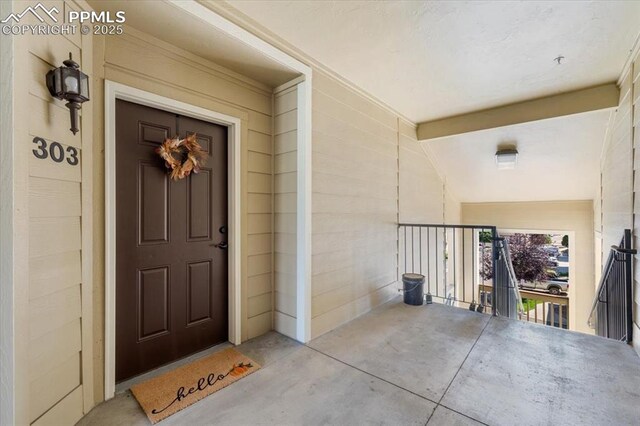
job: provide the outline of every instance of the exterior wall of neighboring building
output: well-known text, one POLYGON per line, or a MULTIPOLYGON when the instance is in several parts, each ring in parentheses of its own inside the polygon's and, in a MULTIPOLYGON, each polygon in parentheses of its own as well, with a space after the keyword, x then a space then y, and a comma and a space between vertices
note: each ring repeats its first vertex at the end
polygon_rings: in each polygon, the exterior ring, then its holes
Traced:
MULTIPOLYGON (((640 161, 637 157, 640 153, 640 50, 636 47, 635 56, 623 73, 619 81, 620 89, 620 100, 618 108, 611 116, 601 160, 601 183, 599 203, 601 218, 601 228, 595 230, 601 232, 601 239, 597 244, 601 251, 600 255, 602 265, 606 260, 611 246, 620 242, 624 229, 633 229, 633 245, 636 249, 640 240, 637 235, 640 222, 640 200, 636 193, 640 187, 640 175, 637 171, 640 161)), ((634 258, 634 299, 633 304, 634 318, 633 345, 640 354, 640 271, 637 254, 634 258)))
POLYGON ((569 295, 571 303, 569 317, 570 329, 592 334, 593 330, 589 328, 587 322, 594 295, 594 264, 593 201, 528 202, 508 203, 462 203, 462 220, 464 224, 478 224, 495 225, 500 229, 534 231, 549 231, 574 232, 574 238, 570 239, 569 249, 571 263, 569 295))

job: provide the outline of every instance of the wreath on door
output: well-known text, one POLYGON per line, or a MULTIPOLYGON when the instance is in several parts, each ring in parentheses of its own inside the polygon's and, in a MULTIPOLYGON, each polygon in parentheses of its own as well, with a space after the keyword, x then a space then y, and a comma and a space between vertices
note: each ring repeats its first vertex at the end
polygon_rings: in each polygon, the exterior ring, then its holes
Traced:
POLYGON ((169 172, 171 179, 176 180, 183 179, 191 174, 192 172, 197 174, 205 163, 208 155, 202 148, 197 141, 195 133, 189 135, 183 139, 176 137, 172 139, 167 139, 154 151, 165 161, 165 165, 169 172))

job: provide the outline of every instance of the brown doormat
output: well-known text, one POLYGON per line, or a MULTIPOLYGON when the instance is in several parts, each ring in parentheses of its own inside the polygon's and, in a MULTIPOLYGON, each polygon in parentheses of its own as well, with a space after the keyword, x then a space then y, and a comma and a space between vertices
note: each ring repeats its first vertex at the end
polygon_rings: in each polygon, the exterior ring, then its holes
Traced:
POLYGON ((232 348, 228 348, 137 385, 132 386, 131 390, 150 420, 154 424, 211 394, 258 370, 260 366, 252 360, 232 348))

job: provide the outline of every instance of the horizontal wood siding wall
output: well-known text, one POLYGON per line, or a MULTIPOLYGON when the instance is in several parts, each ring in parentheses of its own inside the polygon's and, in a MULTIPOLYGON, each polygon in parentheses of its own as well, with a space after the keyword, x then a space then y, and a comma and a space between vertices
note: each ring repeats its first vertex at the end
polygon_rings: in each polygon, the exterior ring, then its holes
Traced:
POLYGON ((276 94, 274 102, 275 127, 274 132, 274 143, 275 167, 274 171, 275 185, 274 235, 275 241, 275 269, 274 273, 275 287, 274 326, 275 330, 292 338, 296 337, 297 300, 296 279, 296 263, 297 243, 296 239, 297 185, 297 121, 298 117, 297 100, 298 94, 297 85, 276 94))
POLYGON ((419 223, 438 224, 443 223, 444 211, 444 188, 443 183, 435 168, 431 163, 429 158, 417 140, 416 128, 400 120, 399 159, 399 179, 400 184, 399 199, 399 219, 401 223, 419 223))
POLYGON ((441 223, 443 216, 442 182, 417 143, 414 127, 320 71, 314 71, 312 107, 313 121, 312 164, 313 207, 312 238, 312 314, 311 335, 316 337, 364 313, 397 295, 398 238, 397 225, 399 217, 419 220, 436 219, 441 223))
POLYGON ((617 245, 620 241, 624 229, 632 227, 633 219, 633 160, 632 121, 631 116, 632 112, 631 77, 630 73, 624 78, 620 93, 620 104, 612 116, 607 134, 602 162, 602 179, 601 183, 602 199, 602 234, 605 259, 611 245, 617 245))
MULTIPOLYGON (((53 99, 46 88, 45 75, 51 69, 61 66, 70 53, 86 74, 92 74, 92 36, 73 35, 41 36, 19 35, 21 55, 16 67, 26 83, 24 93, 17 94, 28 113, 16 120, 24 120, 23 132, 15 142, 18 149, 26 152, 24 164, 14 164, 28 175, 24 192, 19 195, 28 199, 28 208, 20 214, 28 216, 28 234, 21 236, 28 248, 28 259, 16 259, 15 267, 27 269, 28 283, 15 283, 28 286, 28 309, 17 316, 27 320, 15 331, 28 340, 28 377, 17 377, 18 385, 28 393, 28 410, 25 420, 36 425, 59 424, 75 424, 85 412, 85 398, 88 409, 93 405, 92 397, 93 378, 81 361, 91 358, 91 316, 86 310, 92 301, 91 252, 92 241, 91 215, 88 209, 92 186, 90 170, 92 159, 92 106, 89 102, 82 106, 80 125, 81 131, 74 135, 70 131, 69 111, 65 106, 65 102, 53 99), (37 136, 47 142, 47 158, 39 159, 34 154, 39 144, 32 142, 37 136), (50 153, 53 142, 60 143, 65 156, 60 163, 53 160, 61 152, 50 153), (65 160, 70 150, 77 150, 78 165, 71 165, 65 160)), ((46 8, 56 7, 60 14, 89 7, 83 2, 61 1, 42 1, 46 8)), ((21 24, 40 24, 32 15, 23 17, 21 24)), ((16 8, 25 8, 21 2, 16 8)))
MULTIPOLYGON (((241 119, 241 192, 241 210, 242 246, 241 259, 242 281, 241 285, 242 313, 241 333, 244 341, 272 330, 272 252, 273 212, 272 197, 273 189, 272 92, 270 88, 176 47, 127 27, 124 35, 97 39, 95 61, 99 78, 94 84, 97 102, 103 102, 104 78, 117 82, 241 119)), ((97 241, 96 247, 104 246, 104 153, 103 127, 96 127, 96 145, 94 167, 96 175, 94 205, 97 241)), ((95 339, 98 356, 95 363, 96 391, 102 395, 103 380, 104 280, 103 275, 95 283, 95 339)), ((104 269, 104 260, 102 256, 96 262, 96 269, 104 269)), ((95 115, 101 117, 102 110, 95 115)))
MULTIPOLYGON (((596 206, 596 212, 600 207, 601 221, 601 242, 597 245, 601 250, 601 261, 603 265, 612 245, 619 243, 625 228, 631 228, 633 232, 633 247, 638 248, 640 241, 638 237, 640 226, 640 199, 637 195, 640 184, 640 174, 637 170, 640 166, 640 139, 638 127, 640 123, 640 61, 637 53, 626 74, 620 80, 620 100, 619 105, 610 120, 601 161, 601 171, 600 206, 596 206)), ((633 342, 637 352, 640 353, 640 274, 637 254, 634 259, 633 342)))
MULTIPOLYGON (((640 173, 639 169, 640 167, 640 50, 634 59, 631 70, 632 81, 632 109, 633 113, 632 118, 632 134, 634 150, 634 224, 633 228, 634 244, 634 248, 640 248, 640 238, 637 236, 640 231, 640 173)), ((634 347, 640 356, 640 270, 639 255, 634 255, 634 304, 633 308, 634 316, 633 343, 634 347)))

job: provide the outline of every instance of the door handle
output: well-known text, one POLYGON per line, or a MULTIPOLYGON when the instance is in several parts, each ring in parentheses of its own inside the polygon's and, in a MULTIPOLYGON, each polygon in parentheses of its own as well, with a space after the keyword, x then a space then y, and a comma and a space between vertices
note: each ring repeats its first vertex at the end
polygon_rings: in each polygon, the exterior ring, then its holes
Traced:
POLYGON ((211 244, 211 246, 213 246, 220 249, 224 250, 228 248, 228 243, 225 241, 221 241, 223 242, 211 244))

